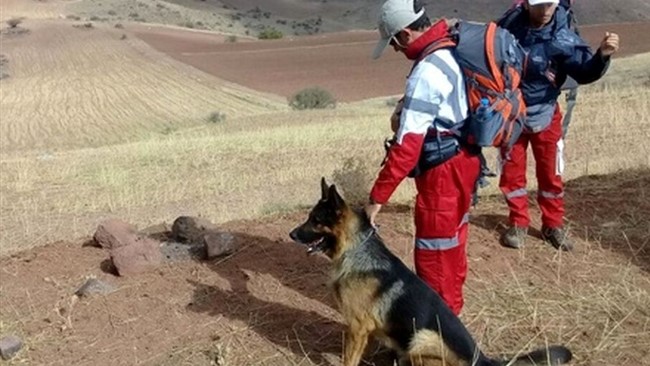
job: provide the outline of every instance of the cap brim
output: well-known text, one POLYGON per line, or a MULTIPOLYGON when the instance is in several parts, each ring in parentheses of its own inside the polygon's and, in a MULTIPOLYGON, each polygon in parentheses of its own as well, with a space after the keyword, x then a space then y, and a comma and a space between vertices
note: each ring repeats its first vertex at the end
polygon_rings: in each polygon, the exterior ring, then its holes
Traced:
POLYGON ((390 38, 386 39, 381 38, 383 39, 380 39, 375 48, 372 54, 372 58, 374 59, 378 59, 383 53, 385 49, 388 45, 390 42, 390 38))

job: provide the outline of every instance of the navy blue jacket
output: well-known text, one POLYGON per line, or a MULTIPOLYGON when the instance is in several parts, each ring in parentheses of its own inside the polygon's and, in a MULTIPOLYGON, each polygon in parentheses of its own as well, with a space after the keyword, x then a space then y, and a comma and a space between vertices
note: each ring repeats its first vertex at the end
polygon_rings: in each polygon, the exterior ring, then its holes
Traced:
MULTIPOLYGON (((567 12, 563 7, 558 6, 553 18, 547 25, 539 29, 530 28, 527 10, 520 6, 506 13, 498 22, 500 26, 510 31, 529 54, 526 68, 521 87, 525 101, 529 110, 528 119, 539 109, 544 109, 545 120, 549 117, 549 104, 554 110, 557 99, 561 92, 561 88, 569 75, 580 84, 587 84, 595 81, 603 76, 609 65, 610 58, 602 56, 599 50, 594 54, 588 45, 574 31, 569 28, 569 20, 567 12)), ((538 130, 547 126, 547 121, 536 121, 534 117, 529 123, 537 126, 532 130, 538 130)))

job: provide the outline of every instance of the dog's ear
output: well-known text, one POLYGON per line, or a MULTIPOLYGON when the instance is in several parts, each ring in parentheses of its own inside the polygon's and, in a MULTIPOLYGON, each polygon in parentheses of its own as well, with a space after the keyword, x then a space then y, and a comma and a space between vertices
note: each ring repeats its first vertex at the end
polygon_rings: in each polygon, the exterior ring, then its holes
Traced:
POLYGON ((334 207, 338 210, 346 207, 346 204, 344 200, 340 195, 337 190, 335 185, 333 183, 333 185, 329 187, 329 191, 328 195, 330 200, 331 200, 333 207, 334 207))
POLYGON ((329 186, 328 186, 324 177, 322 177, 321 182, 321 187, 322 195, 321 200, 325 201, 327 200, 329 196, 328 191, 329 193, 329 186))

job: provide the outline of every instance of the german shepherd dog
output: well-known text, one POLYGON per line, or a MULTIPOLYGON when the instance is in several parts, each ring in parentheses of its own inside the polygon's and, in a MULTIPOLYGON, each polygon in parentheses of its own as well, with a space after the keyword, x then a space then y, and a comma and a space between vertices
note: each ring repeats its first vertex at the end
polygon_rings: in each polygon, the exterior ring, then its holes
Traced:
POLYGON ((306 222, 292 230, 289 236, 296 242, 306 245, 310 254, 321 252, 332 260, 331 286, 340 311, 347 325, 343 358, 343 366, 358 366, 371 335, 395 353, 400 365, 432 366, 437 365, 461 366, 516 365, 559 365, 570 361, 572 357, 570 350, 562 346, 550 346, 510 360, 496 360, 483 354, 464 325, 436 293, 387 248, 363 210, 352 210, 339 194, 334 185, 328 186, 324 178, 321 182, 322 197, 311 211, 306 222))

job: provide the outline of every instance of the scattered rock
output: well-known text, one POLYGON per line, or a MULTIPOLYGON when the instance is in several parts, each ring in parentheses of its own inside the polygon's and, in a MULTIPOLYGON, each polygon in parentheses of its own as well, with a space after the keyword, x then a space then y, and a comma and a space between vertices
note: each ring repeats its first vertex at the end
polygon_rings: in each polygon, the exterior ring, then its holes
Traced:
POLYGON ((100 223, 94 235, 95 240, 99 246, 106 249, 110 249, 130 245, 137 236, 137 232, 134 226, 118 219, 109 219, 100 223))
POLYGON ((223 232, 212 232, 204 235, 204 240, 205 250, 207 254, 208 259, 226 255, 233 253, 237 248, 237 244, 234 237, 231 233, 223 232))
POLYGON ((21 339, 17 337, 13 336, 6 336, 0 340, 0 355, 4 360, 8 360, 12 358, 19 352, 23 345, 23 343, 21 339))
POLYGON ((179 216, 174 222, 172 226, 172 237, 175 241, 190 243, 202 243, 204 235, 217 230, 217 226, 208 220, 199 217, 183 216, 179 216))
POLYGON ((89 278, 74 294, 80 297, 90 296, 96 294, 101 294, 103 295, 108 294, 116 290, 114 286, 99 280, 95 278, 89 278))
POLYGON ((192 259, 200 260, 205 259, 206 255, 206 248, 204 244, 187 244, 172 242, 162 242, 160 249, 165 260, 172 262, 185 260, 192 259))
POLYGON ((113 264, 117 270, 118 274, 121 276, 131 275, 147 271, 159 265, 162 261, 162 256, 160 248, 160 243, 150 238, 134 235, 130 239, 127 245, 123 245, 114 247, 110 250, 110 254, 113 264))

